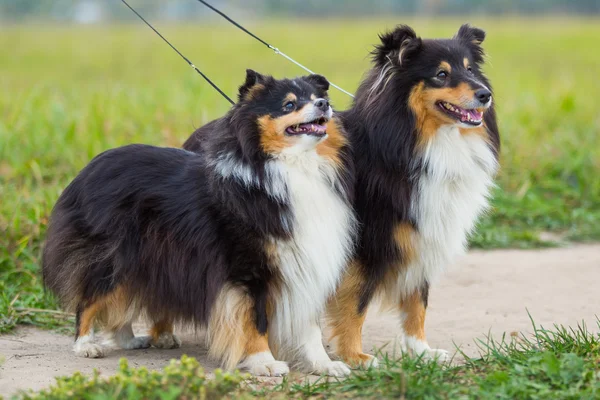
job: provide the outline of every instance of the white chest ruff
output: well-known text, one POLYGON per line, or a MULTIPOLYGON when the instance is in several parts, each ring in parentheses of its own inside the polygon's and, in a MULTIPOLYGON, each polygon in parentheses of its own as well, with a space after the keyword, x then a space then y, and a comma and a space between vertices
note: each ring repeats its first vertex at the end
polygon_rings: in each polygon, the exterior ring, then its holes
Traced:
POLYGON ((483 138, 475 134, 462 135, 456 127, 442 127, 427 147, 423 155, 424 168, 417 185, 413 190, 411 201, 411 215, 417 223, 417 231, 412 238, 415 249, 415 258, 398 277, 398 289, 400 298, 410 294, 427 282, 432 283, 455 258, 465 252, 468 236, 472 231, 480 215, 487 209, 489 194, 497 167, 497 161, 491 149, 483 138))
POLYGON ((283 282, 280 297, 274 305, 274 313, 269 330, 270 335, 281 344, 302 336, 302 331, 318 320, 329 296, 333 294, 352 252, 355 224, 355 219, 351 208, 339 197, 334 186, 335 171, 329 163, 314 152, 297 157, 281 158, 274 167, 286 183, 288 197, 294 216, 292 239, 275 241, 278 254, 283 282))

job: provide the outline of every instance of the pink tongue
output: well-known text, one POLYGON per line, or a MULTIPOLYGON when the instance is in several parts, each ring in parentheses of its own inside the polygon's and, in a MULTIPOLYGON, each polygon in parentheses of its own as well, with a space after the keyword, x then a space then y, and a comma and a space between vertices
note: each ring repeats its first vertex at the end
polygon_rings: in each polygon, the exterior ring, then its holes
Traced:
POLYGON ((483 115, 483 113, 479 111, 475 110, 469 110, 469 114, 470 113, 472 118, 476 120, 481 120, 483 115))
POLYGON ((313 124, 311 123, 309 124, 303 124, 299 126, 302 128, 304 128, 310 131, 312 131, 316 133, 325 133, 326 127, 327 126, 317 124, 313 124))
POLYGON ((471 120, 478 121, 482 119, 482 117, 483 113, 473 109, 474 110, 467 110, 461 109, 460 112, 462 116, 461 120, 467 120, 467 115, 471 115, 471 120))

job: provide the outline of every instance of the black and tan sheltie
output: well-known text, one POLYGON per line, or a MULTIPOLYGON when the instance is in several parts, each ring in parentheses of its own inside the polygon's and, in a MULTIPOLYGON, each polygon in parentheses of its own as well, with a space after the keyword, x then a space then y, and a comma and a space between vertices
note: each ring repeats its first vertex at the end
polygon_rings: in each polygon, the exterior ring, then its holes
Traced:
POLYGON ((172 348, 181 345, 173 333, 173 325, 181 322, 206 327, 210 354, 221 360, 225 368, 242 367, 257 375, 281 375, 288 372, 288 361, 303 371, 341 376, 350 372, 343 362, 331 361, 322 346, 319 319, 352 254, 356 221, 351 207, 353 171, 347 139, 333 114, 327 98, 328 81, 319 75, 280 81, 248 70, 245 84, 240 87, 239 100, 225 116, 205 126, 203 140, 195 142, 197 152, 140 145, 132 145, 106 151, 91 161, 62 193, 52 213, 43 260, 44 281, 67 309, 76 312, 75 354, 87 357, 101 357, 105 349, 93 340, 94 323, 108 331, 116 345, 126 349, 149 347, 172 348), (131 323, 142 314, 153 323, 149 336, 134 337, 131 323))
POLYGON ((332 335, 340 357, 352 366, 378 364, 374 357, 363 352, 361 334, 367 308, 373 299, 379 299, 386 308, 396 309, 401 316, 402 350, 429 358, 447 359, 447 351, 430 348, 426 340, 424 325, 430 285, 454 259, 465 251, 468 235, 473 229, 478 217, 487 207, 489 194, 498 165, 499 139, 490 83, 482 73, 484 31, 464 24, 453 39, 421 40, 410 27, 402 26, 380 37, 381 42, 373 52, 373 66, 361 84, 351 109, 337 114, 350 138, 356 172, 355 208, 360 228, 356 253, 328 310, 332 335))
POLYGON ((430 348, 426 340, 424 325, 430 285, 454 259, 465 251, 468 237, 478 218, 488 205, 488 198, 498 166, 499 138, 490 83, 482 73, 484 31, 464 24, 452 39, 423 40, 409 27, 403 25, 380 37, 381 43, 373 52, 373 66, 361 84, 352 107, 339 115, 354 147, 356 178, 355 208, 361 228, 356 255, 328 311, 338 354, 350 365, 367 365, 377 363, 373 357, 362 352, 361 333, 366 311, 373 299, 379 298, 386 307, 396 309, 401 316, 402 350, 427 357, 445 359, 448 352, 430 348))

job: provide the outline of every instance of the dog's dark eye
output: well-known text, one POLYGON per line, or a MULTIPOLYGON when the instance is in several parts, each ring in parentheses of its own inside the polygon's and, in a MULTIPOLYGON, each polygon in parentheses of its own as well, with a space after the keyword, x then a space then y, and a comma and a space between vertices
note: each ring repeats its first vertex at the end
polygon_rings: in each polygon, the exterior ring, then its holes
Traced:
POLYGON ((288 102, 284 104, 284 109, 287 111, 291 111, 293 110, 295 106, 293 102, 291 101, 288 102))
POLYGON ((436 76, 440 79, 444 80, 445 79, 446 79, 448 75, 447 72, 442 70, 443 71, 439 71, 436 76))
POLYGON ((470 66, 467 67, 468 72, 472 73, 473 71, 472 72, 472 67, 470 66))

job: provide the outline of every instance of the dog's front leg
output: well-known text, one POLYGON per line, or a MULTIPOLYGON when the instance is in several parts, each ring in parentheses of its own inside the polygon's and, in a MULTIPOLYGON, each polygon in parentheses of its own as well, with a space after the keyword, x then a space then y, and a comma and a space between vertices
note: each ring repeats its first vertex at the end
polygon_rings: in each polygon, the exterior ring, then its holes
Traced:
POLYGON ((427 342, 425 332, 425 322, 428 293, 428 284, 421 289, 416 291, 402 300, 399 305, 403 335, 402 342, 402 350, 414 356, 419 356, 425 359, 434 359, 440 362, 448 361, 449 355, 447 351, 439 349, 432 349, 427 342))

